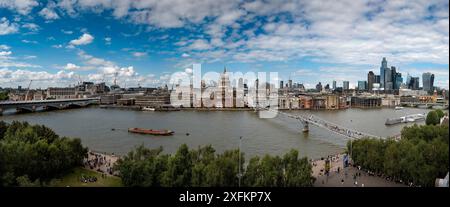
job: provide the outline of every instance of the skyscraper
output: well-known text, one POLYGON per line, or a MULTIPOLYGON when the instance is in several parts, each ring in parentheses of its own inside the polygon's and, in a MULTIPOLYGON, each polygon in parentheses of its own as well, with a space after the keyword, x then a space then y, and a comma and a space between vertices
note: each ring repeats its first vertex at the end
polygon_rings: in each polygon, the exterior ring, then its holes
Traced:
POLYGON ((288 88, 291 89, 292 87, 292 80, 288 80, 288 88))
POLYGON ((349 90, 349 81, 343 81, 343 90, 349 90))
POLYGON ((401 86, 403 82, 402 74, 401 73, 397 73, 395 74, 394 83, 394 89, 396 90, 400 89, 401 86))
POLYGON ((408 76, 409 82, 407 82, 407 84, 408 88, 414 90, 418 90, 419 88, 419 77, 414 77, 408 76))
POLYGON ((368 86, 367 90, 368 89, 370 91, 372 91, 373 87, 373 83, 376 83, 376 79, 375 74, 371 71, 369 71, 367 80, 368 86))
POLYGON ((284 88, 283 87, 284 82, 282 81, 280 81, 280 89, 284 88))
POLYGON ((434 87, 434 74, 427 72, 428 73, 423 73, 422 77, 423 85, 423 90, 425 91, 429 91, 427 92, 433 91, 434 87))
POLYGON ((393 70, 395 70, 395 67, 390 68, 386 67, 384 71, 384 81, 383 86, 384 84, 384 90, 387 91, 393 90, 393 84, 392 80, 393 75, 391 74, 393 74, 393 70))
POLYGON ((367 81, 358 81, 358 90, 361 91, 366 91, 367 89, 367 81))
POLYGON ((387 61, 385 57, 383 57, 380 69, 380 86, 381 88, 385 87, 385 73, 386 69, 390 69, 387 66, 387 61))
POLYGON ((336 82, 337 81, 333 80, 332 85, 332 89, 335 90, 336 88, 336 82))

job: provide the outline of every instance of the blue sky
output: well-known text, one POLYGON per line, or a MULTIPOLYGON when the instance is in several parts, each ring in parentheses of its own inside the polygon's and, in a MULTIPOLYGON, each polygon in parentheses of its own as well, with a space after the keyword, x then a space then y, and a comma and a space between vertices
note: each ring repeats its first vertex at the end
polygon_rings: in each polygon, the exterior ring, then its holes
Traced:
POLYGON ((33 79, 32 87, 63 86, 76 84, 79 80, 112 83, 115 73, 119 74, 118 83, 123 86, 156 86, 166 83, 171 73, 178 71, 184 71, 195 63, 201 63, 203 71, 222 71, 225 65, 229 71, 257 71, 278 72, 282 79, 292 79, 311 88, 320 81, 325 84, 337 79, 339 87, 347 79, 352 87, 360 80, 366 80, 368 71, 372 70, 378 75, 382 57, 386 57, 390 66, 396 66, 405 78, 407 73, 420 77, 423 72, 433 72, 436 77, 435 85, 448 89, 449 27, 448 0, 388 1, 373 0, 361 1, 346 0, 336 1, 278 1, 190 0, 143 0, 139 1, 123 0, 71 0, 49 1, 21 0, 0 0, 0 87, 26 86, 33 79))

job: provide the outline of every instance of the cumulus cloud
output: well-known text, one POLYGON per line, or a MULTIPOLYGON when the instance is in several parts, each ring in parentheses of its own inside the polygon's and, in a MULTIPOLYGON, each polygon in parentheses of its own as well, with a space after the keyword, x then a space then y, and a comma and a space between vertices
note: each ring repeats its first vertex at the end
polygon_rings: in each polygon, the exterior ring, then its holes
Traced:
POLYGON ((77 46, 82 45, 86 45, 92 43, 92 42, 94 39, 95 38, 91 35, 87 33, 85 33, 77 39, 72 40, 70 41, 70 45, 77 46))
POLYGON ((10 21, 4 17, 3 16, 0 20, 0 35, 6 35, 16 33, 19 31, 19 26, 15 23, 10 23, 10 21))
POLYGON ((12 52, 10 51, 0 51, 0 56, 8 56, 12 54, 12 52))
POLYGON ((0 8, 5 8, 16 11, 20 14, 25 15, 29 13, 32 9, 33 7, 38 6, 38 2, 35 0, 0 0, 0 8))
POLYGON ((67 63, 65 67, 64 65, 64 69, 67 70, 77 70, 81 68, 81 67, 72 63, 67 63))
POLYGON ((204 50, 211 49, 212 47, 206 40, 200 39, 198 39, 194 41, 185 49, 190 50, 204 50))
POLYGON ((26 23, 22 25, 22 27, 27 29, 31 31, 32 32, 36 32, 40 30, 40 29, 39 25, 32 23, 26 23))
POLYGON ((52 1, 50 1, 45 8, 42 9, 39 13, 40 16, 49 21, 58 19, 60 18, 58 14, 56 13, 54 9, 56 6, 56 4, 52 1))
POLYGON ((52 45, 53 48, 62 48, 64 46, 60 44, 56 44, 58 45, 52 45))
POLYGON ((0 50, 8 50, 11 48, 7 45, 1 44, 0 46, 0 50))
MULTIPOLYGON (((36 65, 35 65, 18 61, 16 61, 17 58, 12 56, 12 51, 0 51, 0 68, 39 68, 42 66, 36 65)), ((3 48, 10 48, 7 46, 3 48)), ((5 45, 0 45, 0 46, 4 46, 5 45)))

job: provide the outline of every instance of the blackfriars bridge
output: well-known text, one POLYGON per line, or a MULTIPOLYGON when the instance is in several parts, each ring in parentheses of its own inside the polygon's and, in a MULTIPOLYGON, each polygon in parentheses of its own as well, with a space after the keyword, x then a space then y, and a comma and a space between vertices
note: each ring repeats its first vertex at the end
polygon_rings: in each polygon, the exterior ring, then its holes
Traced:
POLYGON ((41 108, 45 110, 60 109, 70 108, 75 107, 84 107, 89 105, 98 103, 99 98, 81 98, 77 99, 65 99, 43 100, 19 101, 4 101, 0 102, 0 116, 5 110, 13 109, 17 112, 34 112, 41 108))

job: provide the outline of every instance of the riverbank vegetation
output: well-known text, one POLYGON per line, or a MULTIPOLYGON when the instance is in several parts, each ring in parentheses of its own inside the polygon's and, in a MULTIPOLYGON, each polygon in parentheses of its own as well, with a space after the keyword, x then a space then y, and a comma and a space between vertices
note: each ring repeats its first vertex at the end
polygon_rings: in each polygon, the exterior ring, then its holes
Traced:
POLYGON ((351 153, 354 163, 368 170, 391 177, 395 179, 421 186, 434 186, 435 179, 445 177, 449 170, 449 130, 448 125, 440 125, 436 120, 443 115, 439 112, 433 112, 432 117, 433 121, 427 121, 428 125, 420 126, 415 125, 408 127, 404 127, 401 133, 401 140, 397 141, 390 139, 386 140, 376 139, 369 139, 369 138, 357 140, 348 143, 348 149, 351 153))
POLYGON ((87 154, 87 148, 82 147, 81 140, 58 136, 53 130, 41 125, 31 125, 26 122, 21 122, 15 121, 10 124, 0 121, 0 186, 43 186, 52 179, 64 175, 77 166, 82 166, 83 160, 87 154))
POLYGON ((9 92, 5 91, 0 91, 0 101, 4 101, 9 99, 9 95, 8 97, 9 92))
POLYGON ((162 148, 150 149, 141 146, 132 151, 118 161, 115 168, 120 172, 120 176, 125 186, 147 186, 182 187, 192 186, 198 187, 221 186, 219 187, 235 186, 239 186, 239 164, 241 168, 241 186, 250 186, 254 187, 261 186, 293 187, 308 186, 312 186, 314 179, 312 176, 312 167, 307 158, 299 158, 297 150, 292 150, 281 157, 266 155, 262 157, 252 157, 247 165, 244 169, 244 154, 239 159, 239 150, 228 150, 218 155, 212 146, 207 146, 196 149, 189 149, 185 144, 180 146, 177 152, 174 155, 162 154, 162 148))

